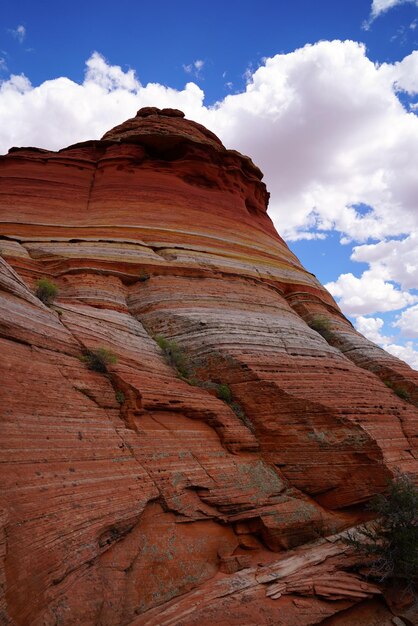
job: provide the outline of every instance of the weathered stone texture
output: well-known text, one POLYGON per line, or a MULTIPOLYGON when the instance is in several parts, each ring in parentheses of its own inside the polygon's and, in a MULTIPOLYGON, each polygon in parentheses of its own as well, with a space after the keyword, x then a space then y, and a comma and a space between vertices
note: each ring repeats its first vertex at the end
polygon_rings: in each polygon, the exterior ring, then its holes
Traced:
POLYGON ((268 197, 259 169, 246 157, 225 149, 214 135, 175 110, 147 108, 97 141, 85 142, 54 153, 33 148, 13 149, 0 160, 0 365, 2 381, 0 429, 0 625, 82 626, 257 624, 324 624, 345 624, 351 614, 361 625, 375 609, 384 624, 388 614, 378 588, 345 570, 354 562, 345 545, 332 535, 367 518, 361 505, 384 488, 387 480, 398 469, 417 475, 418 373, 357 334, 316 278, 305 270, 276 232, 266 212, 268 197), (118 356, 106 375, 88 369, 82 356, 102 346, 118 356), (158 335, 177 344, 188 371, 178 372, 155 340, 158 335), (50 308, 33 295, 40 277, 52 279, 60 291, 50 308))

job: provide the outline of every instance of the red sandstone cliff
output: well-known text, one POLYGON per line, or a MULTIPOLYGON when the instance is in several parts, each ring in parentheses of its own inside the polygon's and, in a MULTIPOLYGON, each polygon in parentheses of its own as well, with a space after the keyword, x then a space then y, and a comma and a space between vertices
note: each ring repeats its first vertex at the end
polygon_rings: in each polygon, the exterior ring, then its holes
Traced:
POLYGON ((260 172, 248 158, 226 149, 212 133, 173 110, 142 109, 136 117, 108 132, 101 141, 89 141, 55 152, 29 148, 14 149, 0 159, 1 406, 0 429, 0 624, 22 626, 254 625, 369 624, 371 614, 384 626, 392 623, 392 614, 380 597, 380 589, 346 570, 356 561, 337 534, 363 519, 363 503, 383 488, 395 469, 417 474, 418 373, 357 333, 313 275, 307 272, 276 232, 266 212, 268 197, 260 172), (107 347, 119 357, 107 375, 90 371, 79 357, 97 347, 107 347), (187 360, 188 374, 182 377, 168 362, 154 337, 175 341, 187 360), (49 308, 33 295, 37 279, 47 277, 59 286, 59 296, 49 308), (409 392, 409 402, 398 397, 383 381, 409 392), (327 318, 324 337, 310 327, 327 318))

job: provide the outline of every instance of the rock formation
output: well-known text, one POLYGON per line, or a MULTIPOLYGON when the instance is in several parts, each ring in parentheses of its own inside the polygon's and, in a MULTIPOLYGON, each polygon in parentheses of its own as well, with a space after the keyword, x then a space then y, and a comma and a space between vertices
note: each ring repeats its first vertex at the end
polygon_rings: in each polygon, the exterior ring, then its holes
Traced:
POLYGON ((32 148, 15 148, 0 158, 1 286, 0 345, 2 386, 0 428, 0 624, 22 626, 160 626, 368 624, 367 615, 377 615, 382 625, 395 623, 378 587, 349 570, 356 558, 338 535, 367 517, 364 505, 397 470, 417 474, 418 373, 358 334, 314 275, 306 271, 276 232, 266 212, 268 196, 260 170, 246 157, 224 147, 217 137, 176 110, 147 108, 97 141, 84 142, 56 152, 32 148), (88 369, 88 355, 102 347, 118 357, 104 373, 88 369), (38 279, 52 280, 60 291, 50 307, 35 296, 38 279))

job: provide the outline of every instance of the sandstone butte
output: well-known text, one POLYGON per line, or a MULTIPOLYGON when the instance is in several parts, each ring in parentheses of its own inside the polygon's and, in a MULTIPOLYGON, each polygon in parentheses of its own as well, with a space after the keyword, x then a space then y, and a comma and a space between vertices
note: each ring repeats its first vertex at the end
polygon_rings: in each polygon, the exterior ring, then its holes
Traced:
POLYGON ((275 230, 266 212, 268 196, 260 170, 245 156, 225 148, 217 137, 176 110, 147 108, 96 141, 87 141, 55 152, 34 148, 14 148, 0 158, 1 283, 0 348, 1 359, 0 624, 20 626, 212 626, 399 625, 416 623, 410 609, 352 568, 359 559, 341 540, 341 533, 370 517, 365 505, 397 470, 417 475, 418 373, 357 333, 316 277, 304 268, 275 230), (118 356, 107 374, 91 371, 80 357, 102 346, 118 356), (188 366, 182 376, 168 361, 155 336, 176 343, 188 366), (39 278, 47 278, 57 284, 60 293, 49 308, 34 295, 39 278))

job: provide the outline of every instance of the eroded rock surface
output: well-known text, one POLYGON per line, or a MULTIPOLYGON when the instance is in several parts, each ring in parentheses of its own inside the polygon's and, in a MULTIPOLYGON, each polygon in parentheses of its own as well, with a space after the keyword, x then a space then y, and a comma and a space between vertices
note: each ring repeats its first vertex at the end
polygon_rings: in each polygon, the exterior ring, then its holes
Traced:
POLYGON ((314 276, 305 270, 275 230, 266 212, 268 197, 259 169, 248 158, 224 148, 217 137, 176 110, 147 108, 103 137, 55 152, 28 148, 14 149, 0 159, 0 309, 1 396, 0 447, 0 625, 27 626, 77 625, 89 626, 160 625, 340 624, 363 623, 374 610, 384 624, 393 615, 380 597, 380 589, 349 570, 355 560, 337 534, 367 518, 362 505, 379 492, 397 469, 417 475, 418 373, 358 334, 314 276), (118 358, 105 374, 88 370, 82 356, 100 346, 112 351, 118 358), (44 276, 58 285, 59 295, 49 308, 35 296, 36 281, 44 276), (161 349, 161 337, 183 357, 182 368, 161 349))

